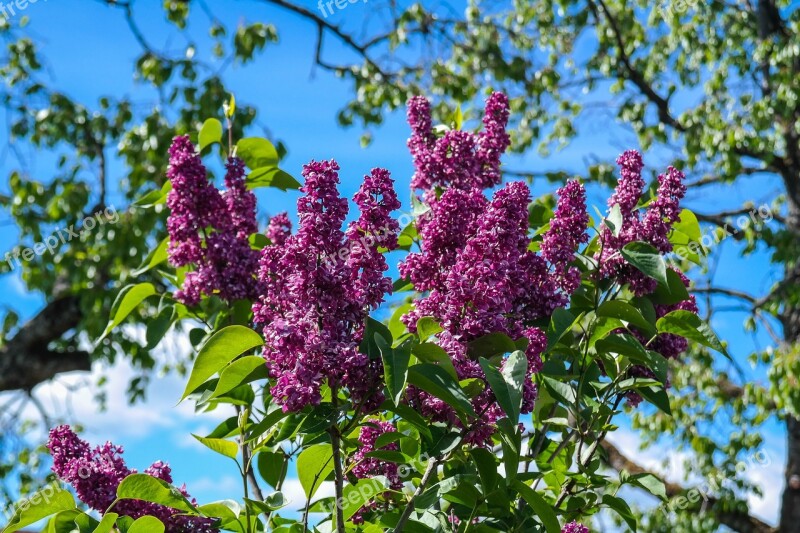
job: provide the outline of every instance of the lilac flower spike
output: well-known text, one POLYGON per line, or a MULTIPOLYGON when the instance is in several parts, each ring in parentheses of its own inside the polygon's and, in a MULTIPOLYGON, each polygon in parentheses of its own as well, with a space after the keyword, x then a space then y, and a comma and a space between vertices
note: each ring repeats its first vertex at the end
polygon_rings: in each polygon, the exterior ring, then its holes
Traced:
POLYGON ((461 130, 450 130, 439 139, 433 134, 430 104, 425 98, 417 96, 409 100, 407 116, 412 132, 408 144, 415 166, 415 173, 411 183, 412 189, 430 190, 440 186, 464 190, 489 188, 501 183, 500 158, 511 142, 505 130, 509 118, 508 99, 503 93, 493 93, 486 101, 482 133, 476 134, 461 130))
POLYGON ((266 342, 264 353, 270 373, 277 381, 271 393, 286 411, 294 411, 321 401, 320 388, 325 381, 332 387, 347 387, 356 402, 363 401, 367 408, 381 402, 380 383, 383 371, 379 360, 372 361, 358 350, 368 312, 378 306, 391 288, 391 279, 384 275, 388 267, 380 252, 382 248, 396 249, 398 226, 389 214, 399 206, 388 171, 376 169, 366 178, 354 199, 362 214, 344 233, 342 226, 348 210, 346 199, 340 197, 337 189, 339 165, 334 161, 312 162, 304 167, 303 195, 298 201, 299 225, 296 233, 274 241, 262 251, 259 276, 263 289, 260 298, 253 306, 255 323, 262 327, 266 342))
MULTIPOLYGON (((59 478, 73 487, 79 499, 89 507, 103 514, 115 501, 117 488, 122 480, 137 471, 127 467, 122 457, 123 449, 108 442, 103 445, 92 448, 75 434, 69 426, 63 425, 51 430, 49 440, 47 445, 53 457, 53 471, 59 478)), ((146 515, 158 518, 166 526, 166 533, 210 533, 220 531, 213 526, 214 520, 209 518, 183 515, 181 511, 160 505, 136 500, 122 500, 113 505, 113 512, 136 519, 146 515)), ((169 466, 162 462, 158 461, 146 469, 144 473, 169 483, 173 482, 169 466)), ((180 488, 181 493, 195 504, 184 488, 180 488)))
POLYGON ((257 269, 258 253, 251 248, 248 237, 257 230, 255 195, 245 187, 244 164, 239 158, 229 158, 226 166, 225 193, 220 193, 208 179, 206 170, 188 136, 175 137, 170 150, 170 164, 167 174, 173 187, 168 195, 167 204, 170 209, 167 224, 170 239, 168 251, 171 264, 178 267, 193 264, 196 269, 187 273, 182 288, 175 293, 176 299, 187 305, 196 305, 203 296, 217 295, 228 302, 256 297, 256 283, 254 275, 257 269))

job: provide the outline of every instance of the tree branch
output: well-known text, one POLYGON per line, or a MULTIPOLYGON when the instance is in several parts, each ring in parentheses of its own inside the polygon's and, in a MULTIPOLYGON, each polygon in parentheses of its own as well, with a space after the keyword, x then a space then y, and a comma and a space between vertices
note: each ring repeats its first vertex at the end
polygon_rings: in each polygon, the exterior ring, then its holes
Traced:
MULTIPOLYGON (((748 514, 725 509, 716 509, 718 501, 715 497, 703 495, 705 499, 702 506, 698 506, 697 510, 705 510, 712 513, 721 524, 735 531, 742 533, 772 533, 778 530, 755 517, 748 514)), ((615 446, 604 439, 600 444, 605 453, 605 462, 616 471, 626 471, 630 474, 653 474, 628 458, 615 446)), ((666 494, 669 499, 682 497, 690 491, 678 484, 662 480, 666 490, 666 494)), ((691 500, 686 500, 691 505, 691 500)))
POLYGON ((17 333, 4 346, 0 347, 0 391, 21 390, 30 390, 40 383, 51 379, 58 373, 80 370, 87 371, 91 370, 90 354, 80 350, 60 352, 50 349, 49 345, 60 338, 64 334, 78 325, 81 317, 78 298, 74 296, 67 296, 52 301, 37 315, 21 327, 17 333))

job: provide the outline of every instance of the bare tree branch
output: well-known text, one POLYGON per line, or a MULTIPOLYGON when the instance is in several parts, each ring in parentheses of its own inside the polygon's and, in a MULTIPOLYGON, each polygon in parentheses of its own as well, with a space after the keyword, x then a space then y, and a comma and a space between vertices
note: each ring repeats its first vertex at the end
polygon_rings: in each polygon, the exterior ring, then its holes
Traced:
POLYGON ((38 314, 20 328, 16 335, 0 348, 0 391, 21 390, 30 390, 38 384, 51 379, 58 373, 80 370, 89 371, 91 367, 90 356, 87 352, 77 350, 62 352, 52 350, 49 345, 60 338, 79 323, 81 316, 77 296, 67 296, 52 301, 38 314))

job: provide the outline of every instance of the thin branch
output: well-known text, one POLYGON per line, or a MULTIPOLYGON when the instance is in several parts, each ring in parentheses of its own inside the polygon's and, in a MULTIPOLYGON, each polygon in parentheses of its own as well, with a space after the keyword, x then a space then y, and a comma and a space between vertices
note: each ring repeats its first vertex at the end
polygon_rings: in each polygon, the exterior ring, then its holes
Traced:
POLYGON ((397 533, 401 533, 415 508, 414 504, 417 499, 424 491, 432 476, 437 470, 440 463, 440 459, 431 459, 428 463, 427 467, 416 490, 407 504, 394 529, 397 533))

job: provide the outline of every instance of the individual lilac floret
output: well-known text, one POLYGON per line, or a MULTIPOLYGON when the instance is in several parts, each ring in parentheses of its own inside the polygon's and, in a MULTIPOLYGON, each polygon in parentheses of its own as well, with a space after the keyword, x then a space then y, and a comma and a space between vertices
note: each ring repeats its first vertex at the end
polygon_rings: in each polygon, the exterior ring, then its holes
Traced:
MULTIPOLYGON (((136 519, 146 515, 158 518, 165 526, 166 533, 208 533, 220 531, 213 527, 214 520, 209 518, 183 515, 181 511, 160 505, 137 500, 122 500, 115 503, 117 487, 126 477, 137 472, 127 467, 122 457, 123 449, 108 442, 102 446, 92 448, 75 434, 69 426, 63 425, 51 430, 49 440, 47 445, 53 457, 53 471, 59 478, 73 487, 79 499, 92 509, 104 513, 114 504, 112 511, 122 516, 127 516, 136 519)), ((144 473, 172 484, 172 478, 169 466, 159 461, 146 469, 144 473)), ((194 504, 195 503, 187 493, 184 487, 179 491, 194 504)))
POLYGON ((589 533, 590 530, 582 524, 575 521, 565 524, 560 533, 589 533))
POLYGON ((287 238, 291 235, 292 225, 286 212, 282 212, 270 218, 265 234, 272 244, 280 246, 284 244, 287 238))
POLYGON ((580 271, 575 267, 571 265, 580 244, 588 242, 588 236, 587 231, 589 219, 586 207, 586 193, 580 182, 574 180, 569 182, 558 191, 559 200, 548 231, 544 234, 541 246, 541 254, 551 265, 561 288, 568 293, 574 292, 580 284, 580 271))
POLYGON ((388 215, 398 204, 388 173, 378 168, 367 178, 355 198, 363 215, 344 233, 341 228, 348 211, 347 200, 340 197, 337 189, 339 168, 335 161, 310 162, 304 169, 303 195, 298 201, 298 230, 281 244, 264 247, 260 263, 259 278, 263 286, 262 294, 253 307, 255 323, 262 327, 265 338, 264 355, 275 383, 271 393, 286 411, 295 411, 321 400, 320 388, 325 381, 333 388, 347 387, 353 399, 369 409, 382 401, 380 390, 382 371, 380 361, 372 361, 357 349, 363 337, 363 327, 370 309, 377 307, 391 287, 390 279, 384 275, 388 267, 380 254, 381 248, 391 249, 397 246, 397 226, 388 215))
POLYGON ((208 179, 206 170, 187 135, 175 138, 170 149, 170 165, 167 174, 173 186, 166 201, 170 210, 167 223, 170 239, 168 251, 171 263, 175 266, 193 265, 195 269, 186 274, 183 286, 175 292, 175 299, 187 305, 196 305, 203 296, 217 295, 228 302, 255 297, 257 284, 254 276, 258 266, 258 253, 251 248, 248 237, 257 230, 255 196, 246 188, 243 162, 236 158, 229 158, 225 177, 226 191, 221 194, 208 179))
POLYGON ((478 134, 460 130, 450 130, 437 139, 433 132, 430 105, 423 97, 414 97, 409 100, 407 116, 412 132, 408 145, 414 162, 415 172, 411 185, 413 189, 431 190, 437 187, 448 187, 466 190, 474 188, 487 189, 501 182, 500 158, 511 142, 505 130, 509 116, 507 96, 494 92, 486 101, 482 132, 478 134))

